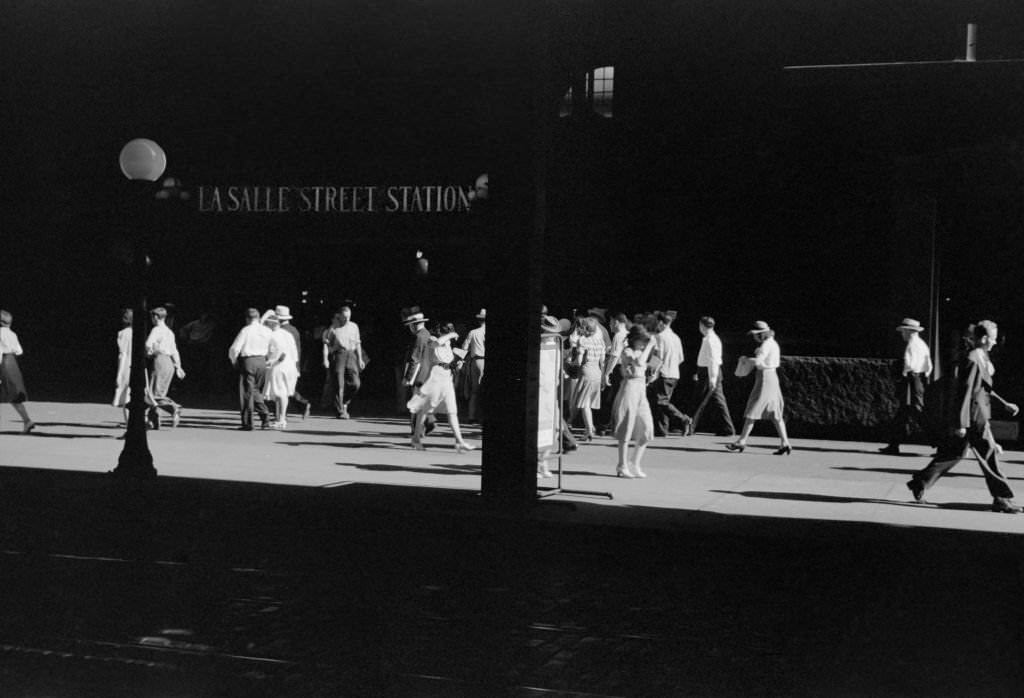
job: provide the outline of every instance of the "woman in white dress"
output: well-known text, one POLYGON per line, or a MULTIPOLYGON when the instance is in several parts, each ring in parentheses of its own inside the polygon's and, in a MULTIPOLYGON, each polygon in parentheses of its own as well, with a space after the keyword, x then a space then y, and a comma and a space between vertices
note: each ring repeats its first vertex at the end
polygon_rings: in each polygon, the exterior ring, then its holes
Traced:
POLYGON ((584 441, 592 441, 595 434, 593 418, 593 410, 600 409, 603 368, 606 350, 602 335, 599 331, 597 321, 593 316, 580 318, 576 338, 570 338, 571 346, 570 351, 574 354, 573 359, 581 365, 578 378, 572 385, 569 407, 570 411, 570 425, 574 422, 578 414, 582 413, 585 430, 584 441))
POLYGON ((287 427, 286 415, 289 398, 294 394, 299 374, 296 362, 298 350, 293 337, 289 332, 282 328, 278 316, 272 311, 267 311, 262 317, 262 323, 271 330, 267 360, 268 373, 263 397, 275 400, 277 420, 270 425, 274 428, 283 429, 287 427))
POLYGON ((623 478, 647 477, 641 467, 641 462, 648 443, 654 438, 654 421, 647 397, 646 382, 646 370, 649 357, 655 345, 646 329, 638 324, 630 329, 619 362, 622 380, 611 409, 613 432, 618 441, 618 461, 616 475, 623 478), (632 440, 635 444, 634 458, 629 460, 629 445, 632 440))
POLYGON ((22 433, 29 434, 35 427, 35 423, 31 420, 24 403, 28 401, 23 378, 16 357, 22 355, 23 351, 16 333, 9 329, 13 319, 11 313, 5 310, 0 310, 0 402, 9 402, 22 419, 23 423, 22 433))
POLYGON ((132 331, 133 313, 132 308, 126 308, 122 315, 122 328, 117 335, 118 359, 115 386, 115 394, 112 402, 113 406, 122 408, 124 417, 124 424, 127 425, 129 416, 128 405, 130 398, 130 379, 132 344, 133 330, 132 331))
POLYGON ((423 440, 427 415, 434 413, 440 406, 448 415, 448 420, 453 432, 457 452, 471 451, 475 448, 464 441, 461 433, 457 410, 457 401, 452 372, 456 365, 464 356, 462 349, 453 349, 451 344, 459 338, 451 323, 432 327, 430 349, 426 354, 432 365, 427 380, 418 388, 406 405, 415 418, 415 423, 411 446, 417 450, 425 450, 423 440))
POLYGON ((756 372, 755 384, 748 400, 745 412, 745 422, 741 433, 736 442, 725 445, 729 451, 742 452, 745 448, 747 440, 757 420, 768 419, 773 422, 780 437, 780 446, 773 455, 789 455, 792 449, 788 437, 784 420, 784 401, 781 391, 777 373, 781 358, 781 350, 774 338, 774 333, 765 321, 756 321, 753 329, 748 332, 759 344, 753 357, 742 357, 740 361, 751 362, 756 372))

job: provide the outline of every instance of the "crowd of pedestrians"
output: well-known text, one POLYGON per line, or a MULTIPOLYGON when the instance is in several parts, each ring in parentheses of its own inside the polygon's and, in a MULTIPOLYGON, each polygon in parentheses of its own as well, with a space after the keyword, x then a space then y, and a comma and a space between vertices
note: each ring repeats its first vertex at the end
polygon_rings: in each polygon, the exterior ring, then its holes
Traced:
MULTIPOLYGON (((560 338, 564 359, 559 371, 563 452, 570 452, 604 434, 618 440, 615 474, 623 478, 646 478, 642 457, 654 438, 692 435, 702 423, 719 436, 735 437, 724 448, 742 454, 757 420, 771 421, 780 438, 776 456, 792 454, 785 421, 785 403, 778 375, 782 351, 769 324, 758 320, 748 332, 753 350, 736 361, 736 376, 755 375, 738 436, 724 392, 723 349, 714 318, 704 315, 695 322, 702 342, 695 363, 692 417, 679 407, 677 395, 685 360, 682 340, 673 328, 678 313, 668 310, 628 315, 595 307, 564 321, 542 312, 541 331, 560 338)), ((924 431, 937 450, 932 462, 906 483, 915 501, 923 502, 925 492, 969 452, 979 464, 997 512, 1019 513, 1010 485, 999 469, 1000 448, 990 430, 993 400, 1013 417, 1020 409, 994 392, 991 351, 998 341, 998 327, 988 319, 969 326, 952 374, 953 413, 947 429, 925 412, 926 387, 935 369, 928 346, 919 336, 924 328, 917 320, 906 318, 895 328, 905 342, 896 383, 897 409, 882 454, 896 455, 914 429, 924 431)), ((431 321, 418 306, 402 309, 400 321, 410 336, 401 373, 409 416, 411 448, 424 451, 439 414, 446 414, 455 450, 460 454, 477 448, 464 439, 459 417, 460 404, 466 408, 468 423, 483 420, 482 390, 486 383, 486 308, 475 315, 476 326, 461 337, 452 321, 431 321)), ((267 429, 287 429, 289 407, 296 405, 303 420, 310 415, 311 401, 301 394, 303 339, 287 306, 279 305, 269 310, 247 309, 245 323, 229 345, 226 358, 237 375, 240 430, 267 429)), ((184 408, 169 395, 172 382, 187 377, 177 341, 184 342, 200 367, 196 372, 207 379, 215 373, 207 364, 216 324, 206 312, 176 332, 169 304, 149 310, 151 326, 144 343, 147 360, 145 388, 146 422, 150 429, 160 429, 162 412, 169 416, 171 428, 179 426, 184 408)), ((354 304, 346 300, 333 316, 329 327, 313 329, 314 341, 320 344, 324 381, 320 402, 340 419, 348 419, 368 361, 358 325, 352 319, 354 304)), ((17 359, 24 352, 8 311, 0 309, 0 402, 11 404, 22 420, 22 433, 30 433, 36 426, 28 414, 25 384, 17 359)), ((113 405, 124 410, 127 425, 133 338, 131 309, 121 315, 113 405)), ((547 461, 539 460, 538 476, 551 476, 547 461)))

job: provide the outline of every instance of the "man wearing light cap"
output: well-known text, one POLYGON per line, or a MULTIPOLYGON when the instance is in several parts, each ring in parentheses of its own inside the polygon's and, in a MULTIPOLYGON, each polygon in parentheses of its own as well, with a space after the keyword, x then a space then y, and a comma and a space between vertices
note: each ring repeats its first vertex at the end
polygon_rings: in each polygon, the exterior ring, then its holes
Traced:
POLYGON ((923 328, 917 320, 905 317, 896 329, 901 335, 906 344, 903 355, 901 373, 898 379, 896 388, 897 412, 891 427, 890 444, 880 449, 881 453, 889 455, 900 455, 899 444, 909 436, 911 418, 920 424, 924 413, 925 383, 933 369, 929 348, 919 335, 923 328))

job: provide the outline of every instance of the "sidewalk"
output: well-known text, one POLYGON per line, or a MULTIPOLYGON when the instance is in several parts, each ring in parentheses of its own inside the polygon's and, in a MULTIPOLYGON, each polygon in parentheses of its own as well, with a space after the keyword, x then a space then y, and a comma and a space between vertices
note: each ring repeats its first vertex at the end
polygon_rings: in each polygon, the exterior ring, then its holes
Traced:
MULTIPOLYGON (((564 459, 565 487, 611 491, 615 500, 574 496, 546 498, 525 518, 493 511, 478 497, 480 453, 455 454, 443 424, 422 453, 407 448, 405 422, 395 419, 293 421, 288 432, 237 432, 231 413, 187 411, 182 427, 149 434, 160 479, 127 484, 105 477, 120 452, 116 410, 101 405, 34 403, 38 435, 20 437, 6 418, 0 429, 0 575, 5 602, 0 624, 0 696, 404 696, 975 695, 1019 690, 1024 677, 1021 661, 1022 517, 992 514, 977 466, 967 461, 932 491, 932 506, 911 504, 903 483, 927 458, 878 456, 875 444, 796 441, 792 457, 770 456, 773 439, 754 439, 746 454, 728 454, 715 437, 668 438, 650 450, 645 481, 615 479, 613 441, 603 438, 564 459)), ((1007 453, 1006 471, 1015 484, 1022 478, 1021 453, 1007 453)))
MULTIPOLYGON (((1024 516, 996 516, 987 510, 991 501, 976 463, 966 459, 926 495, 930 505, 914 504, 904 483, 928 462, 929 448, 905 446, 906 456, 884 456, 878 453, 879 444, 796 439, 792 456, 774 457, 775 437, 752 437, 748 450, 740 455, 724 450, 727 439, 700 434, 656 440, 645 456, 646 480, 615 479, 616 441, 602 436, 563 458, 561 486, 566 489, 611 493, 613 499, 564 495, 556 499, 574 503, 571 517, 565 507, 543 507, 534 515, 552 520, 628 526, 677 528, 692 520, 694 513, 870 523, 893 526, 913 526, 1024 534, 1024 516)), ((162 476, 324 488, 360 483, 474 492, 480 489, 480 451, 457 455, 445 424, 427 439, 428 450, 420 453, 409 448, 406 420, 380 417, 344 420, 315 416, 306 421, 293 417, 286 431, 236 432, 237 415, 228 411, 186 409, 181 428, 148 433, 156 467, 162 476)), ((0 425, 0 465, 103 473, 115 466, 121 447, 118 409, 96 404, 34 403, 31 410, 39 428, 28 438, 18 434, 20 423, 6 420, 0 425)), ((1009 451, 1003 455, 1004 471, 1011 482, 1024 489, 1024 452, 1009 451)), ((479 427, 466 427, 467 440, 480 446, 479 427)), ((558 486, 557 479, 539 480, 541 488, 558 486)), ((444 501, 432 495, 426 503, 444 501)))

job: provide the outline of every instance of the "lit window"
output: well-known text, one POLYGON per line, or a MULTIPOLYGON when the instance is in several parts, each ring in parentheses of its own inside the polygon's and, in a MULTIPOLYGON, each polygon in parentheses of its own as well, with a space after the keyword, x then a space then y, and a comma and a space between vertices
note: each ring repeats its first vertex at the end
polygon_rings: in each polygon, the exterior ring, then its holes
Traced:
POLYGON ((587 75, 589 97, 588 101, 595 112, 603 117, 612 118, 613 112, 614 66, 606 66, 595 69, 587 75))
MULTIPOLYGON (((603 66, 587 72, 580 86, 584 89, 583 102, 595 113, 606 118, 613 118, 614 66, 603 66)), ((574 107, 574 89, 570 86, 563 96, 559 106, 559 117, 567 117, 572 116, 574 107)))

